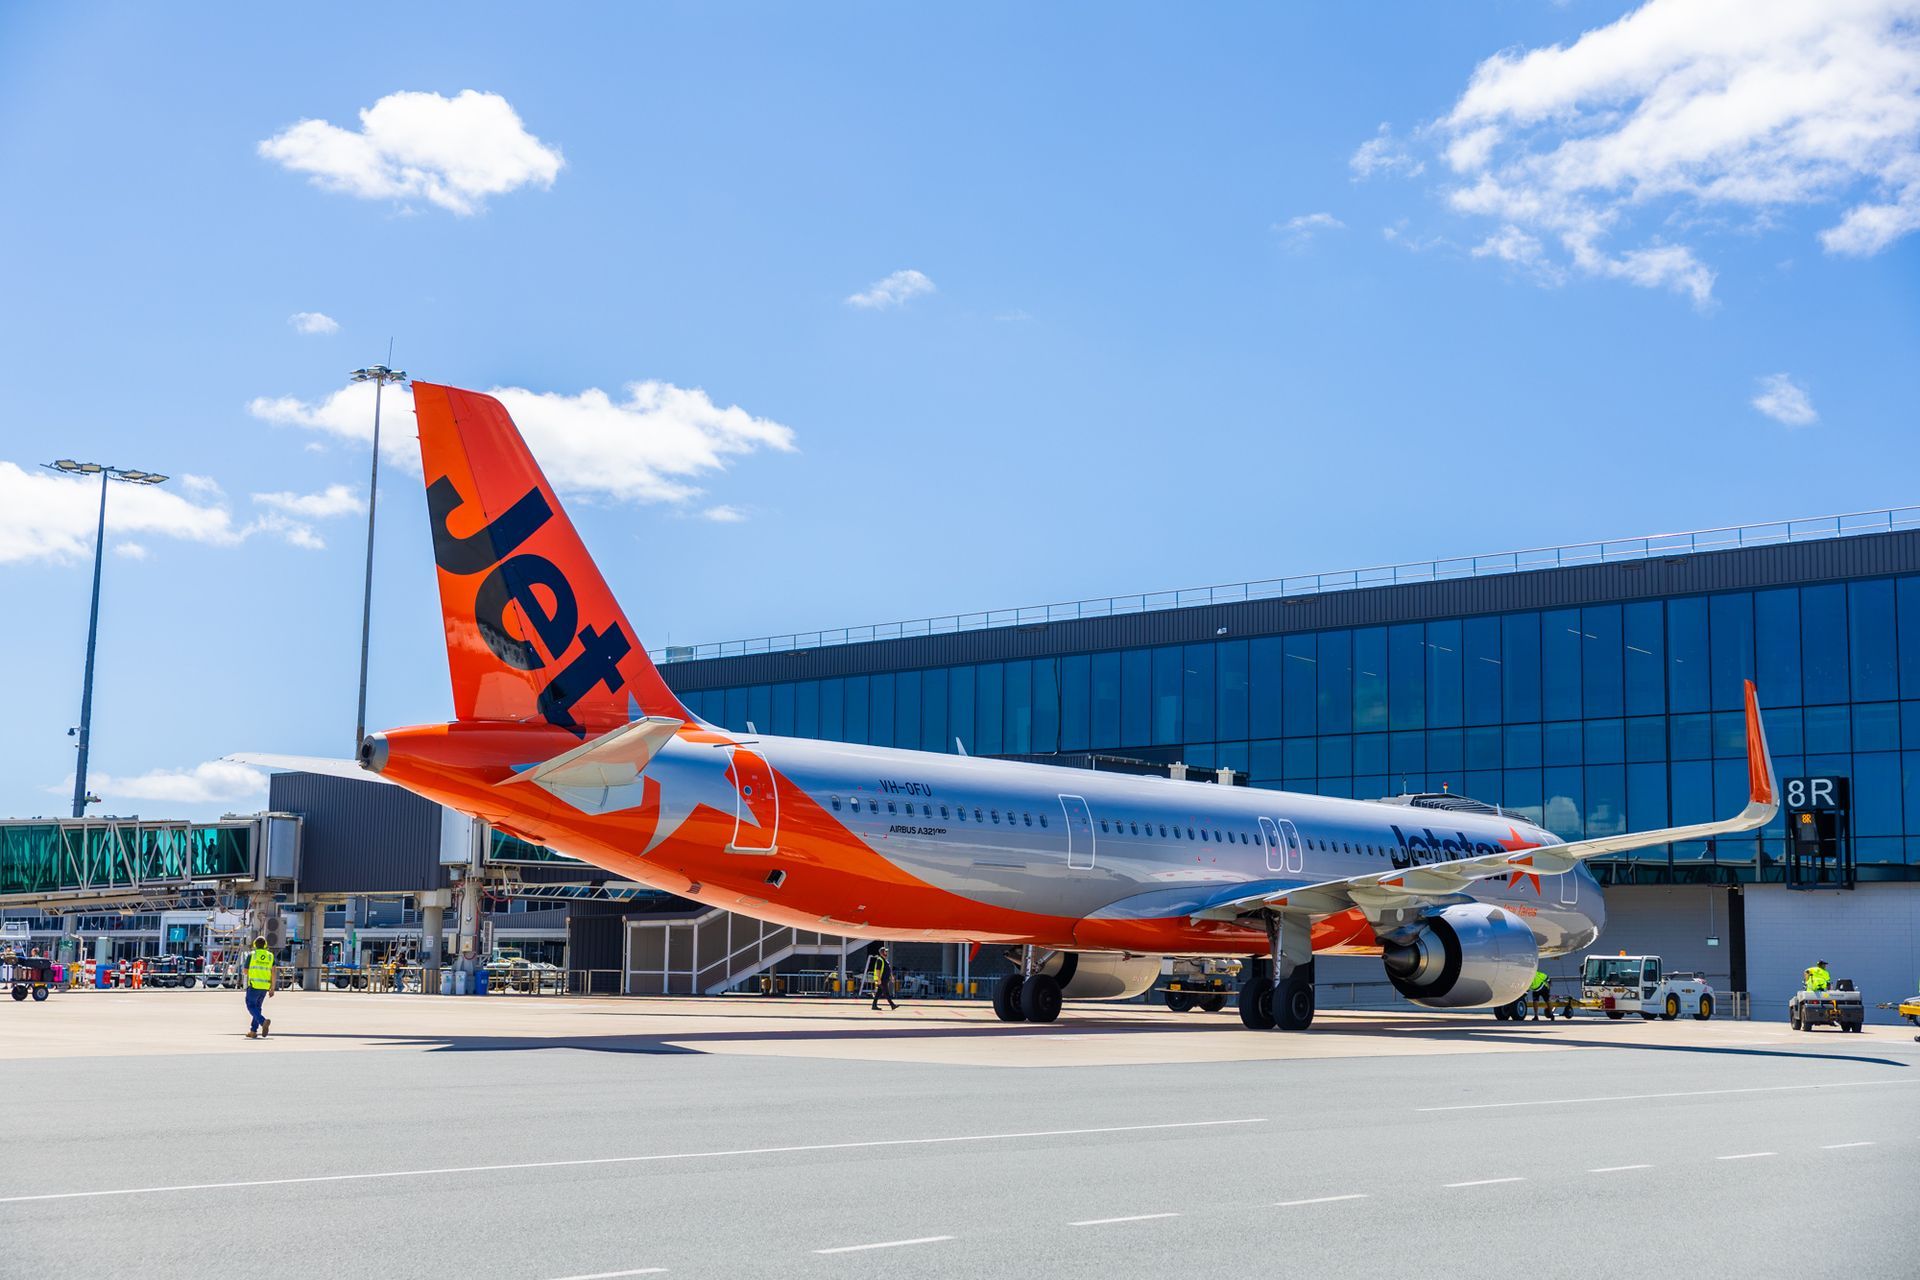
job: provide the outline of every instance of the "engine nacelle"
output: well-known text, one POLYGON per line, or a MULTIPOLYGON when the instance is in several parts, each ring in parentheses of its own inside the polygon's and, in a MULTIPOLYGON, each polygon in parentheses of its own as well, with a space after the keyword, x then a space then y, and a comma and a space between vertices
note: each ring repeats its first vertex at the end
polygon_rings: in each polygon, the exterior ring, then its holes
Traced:
POLYGON ((1056 953, 1040 966, 1040 971, 1061 981, 1063 997, 1070 999, 1127 999, 1136 997, 1149 990, 1160 975, 1161 962, 1158 956, 1142 956, 1117 953, 1056 953))
POLYGON ((1415 1003, 1432 1008, 1492 1007, 1512 1003, 1528 991, 1537 968, 1538 952, 1532 930, 1514 914, 1494 905, 1474 904, 1448 907, 1425 919, 1409 937, 1384 945, 1383 960, 1389 978, 1399 993, 1415 1003))

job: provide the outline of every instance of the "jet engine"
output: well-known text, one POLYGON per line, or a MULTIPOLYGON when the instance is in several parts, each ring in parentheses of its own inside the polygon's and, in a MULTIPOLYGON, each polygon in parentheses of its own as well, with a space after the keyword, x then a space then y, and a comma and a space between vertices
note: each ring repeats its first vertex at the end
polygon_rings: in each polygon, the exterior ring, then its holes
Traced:
POLYGON ((1429 916, 1407 932, 1384 940, 1383 960, 1389 978, 1399 992, 1414 1003, 1433 1008, 1495 1007, 1519 999, 1530 987, 1539 954, 1532 931, 1521 919, 1496 905, 1472 904, 1447 907, 1429 916))
POLYGON ((1160 974, 1161 962, 1159 956, 1141 956, 1122 953, 1066 953, 1052 954, 1040 967, 1040 971, 1056 979, 1061 985, 1063 998, 1072 999, 1126 999, 1136 997, 1150 989, 1160 974))

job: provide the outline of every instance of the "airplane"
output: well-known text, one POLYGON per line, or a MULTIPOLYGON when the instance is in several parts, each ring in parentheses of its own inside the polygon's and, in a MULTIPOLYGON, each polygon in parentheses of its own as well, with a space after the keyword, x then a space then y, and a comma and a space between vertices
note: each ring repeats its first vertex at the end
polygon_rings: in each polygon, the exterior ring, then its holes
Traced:
POLYGON ((455 710, 452 722, 371 733, 358 747, 360 768, 511 834, 686 899, 792 927, 864 939, 1006 946, 1019 967, 994 985, 993 1008, 1003 1022, 1054 1022, 1065 998, 1126 999, 1150 989, 1165 959, 1242 958, 1238 1014, 1249 1029, 1305 1030, 1313 1022, 1316 955, 1378 955, 1393 986, 1413 1004, 1440 1009, 1498 1008, 1526 992, 1540 959, 1590 947, 1605 924, 1604 897, 1586 862, 1631 849, 1756 830, 1774 817, 1778 787, 1752 681, 1744 687, 1750 799, 1734 818, 1567 842, 1536 824, 1456 796, 1367 801, 725 730, 692 713, 661 678, 503 405, 484 394, 416 381, 414 395, 455 710))

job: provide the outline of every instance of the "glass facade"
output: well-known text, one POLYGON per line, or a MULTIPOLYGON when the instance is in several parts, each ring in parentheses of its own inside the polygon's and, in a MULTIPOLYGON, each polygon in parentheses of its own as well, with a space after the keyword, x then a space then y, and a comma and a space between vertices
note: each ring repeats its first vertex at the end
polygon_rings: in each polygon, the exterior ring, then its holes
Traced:
MULTIPOLYGON (((1741 682, 1756 680, 1779 776, 1830 775, 1851 778, 1853 849, 1861 880, 1920 879, 1920 576, 1858 580, 1191 643, 686 692, 694 711, 728 728, 951 752, 958 737, 974 756, 1093 752, 1238 771, 1256 786, 1365 798, 1446 789, 1502 806, 1571 839, 1691 823, 1737 812, 1747 797, 1741 682)), ((1756 836, 1648 850, 1622 859, 1614 878, 1650 881, 1783 879, 1783 820, 1756 836)))

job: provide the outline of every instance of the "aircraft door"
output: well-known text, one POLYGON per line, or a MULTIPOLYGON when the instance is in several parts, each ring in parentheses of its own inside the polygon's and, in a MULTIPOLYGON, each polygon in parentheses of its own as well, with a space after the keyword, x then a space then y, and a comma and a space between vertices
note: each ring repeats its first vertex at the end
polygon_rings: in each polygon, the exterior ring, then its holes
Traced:
POLYGON ((1285 868, 1285 855, 1278 826, 1268 817, 1259 817, 1258 822, 1266 852, 1266 869, 1270 872, 1283 872, 1285 868))
POLYGON ((1282 818, 1278 823, 1282 838, 1284 857, 1284 870, 1288 873, 1297 874, 1302 872, 1304 863, 1302 840, 1294 824, 1282 818))
POLYGON ((1553 878, 1557 881, 1557 900, 1560 905, 1572 907, 1578 903, 1578 866, 1553 878))
POLYGON ((738 854, 768 855, 776 853, 780 810, 777 781, 766 759, 756 751, 746 746, 735 746, 727 773, 736 788, 736 827, 726 852, 738 854))
POLYGON ((1064 810, 1068 842, 1068 865, 1070 869, 1091 870, 1095 863, 1095 840, 1093 823, 1089 807, 1083 797, 1063 794, 1058 797, 1064 810))

